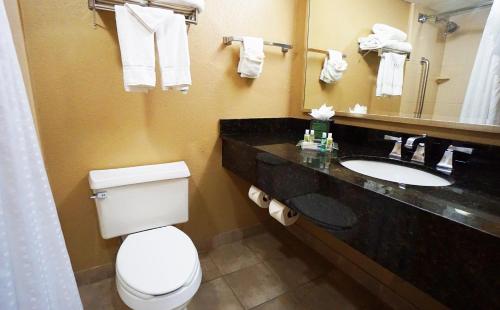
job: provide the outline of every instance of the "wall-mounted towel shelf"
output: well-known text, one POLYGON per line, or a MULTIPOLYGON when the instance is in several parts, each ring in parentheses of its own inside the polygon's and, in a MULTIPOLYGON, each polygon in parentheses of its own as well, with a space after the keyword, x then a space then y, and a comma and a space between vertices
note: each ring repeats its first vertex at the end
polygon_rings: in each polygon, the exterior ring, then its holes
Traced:
POLYGON ((199 12, 195 8, 166 3, 165 1, 145 0, 141 1, 137 0, 133 1, 134 0, 88 0, 89 9, 94 11, 94 26, 96 25, 95 14, 96 10, 107 11, 114 11, 114 5, 123 5, 126 3, 135 4, 143 6, 155 7, 160 8, 172 10, 175 13, 184 15, 186 18, 186 24, 197 24, 198 22, 197 13, 199 12))
POLYGON ((368 50, 364 50, 360 49, 358 50, 360 54, 364 57, 370 53, 371 52, 377 52, 378 54, 378 56, 382 56, 382 54, 388 52, 405 55, 407 56, 407 59, 405 60, 409 61, 411 53, 406 52, 404 51, 387 48, 383 48, 368 50))
MULTIPOLYGON (((328 51, 326 50, 312 48, 308 48, 307 50, 308 52, 319 53, 323 54, 328 55, 328 51)), ((347 55, 343 53, 342 56, 343 58, 347 58, 347 55)))
MULTIPOLYGON (((264 41, 264 45, 274 46, 281 47, 281 49, 283 53, 287 53, 289 50, 293 48, 293 46, 288 44, 282 43, 272 42, 268 41, 264 41)), ((231 45, 233 41, 234 42, 243 42, 243 38, 242 37, 234 36, 224 36, 223 39, 223 43, 226 45, 231 45)))

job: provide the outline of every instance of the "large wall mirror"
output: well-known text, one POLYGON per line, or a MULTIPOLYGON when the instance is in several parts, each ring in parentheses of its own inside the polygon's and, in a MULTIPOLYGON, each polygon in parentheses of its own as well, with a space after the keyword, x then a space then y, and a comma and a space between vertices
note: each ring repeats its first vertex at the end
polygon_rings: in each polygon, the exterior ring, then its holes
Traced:
POLYGON ((381 0, 374 1, 358 0, 309 0, 308 39, 304 110, 315 108, 324 103, 331 105, 342 115, 363 115, 349 112, 358 104, 367 107, 366 117, 379 116, 396 118, 400 120, 424 120, 436 123, 474 124, 477 129, 483 127, 496 131, 496 126, 500 126, 500 1, 460 0, 381 0), (341 78, 329 83, 320 80, 328 50, 336 50, 343 54, 348 65, 341 78), (406 38, 398 34, 392 35, 392 28, 373 29, 374 24, 384 24, 400 30, 406 34, 406 38), (403 83, 398 93, 398 82, 403 83), (406 58, 401 63, 401 54, 406 58), (360 39, 363 44, 360 50, 360 39))

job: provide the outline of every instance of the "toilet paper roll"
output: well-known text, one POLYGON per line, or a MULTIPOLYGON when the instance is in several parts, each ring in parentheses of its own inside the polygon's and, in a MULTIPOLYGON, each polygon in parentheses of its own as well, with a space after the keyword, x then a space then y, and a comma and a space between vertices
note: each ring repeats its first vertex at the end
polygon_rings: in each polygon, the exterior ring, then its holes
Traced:
POLYGON ((269 205, 269 214, 275 219, 282 224, 282 225, 287 226, 294 224, 298 219, 299 218, 299 214, 285 205, 276 200, 273 199, 269 205))
POLYGON ((251 200, 261 208, 268 208, 269 206, 270 200, 267 194, 266 194, 258 188, 252 185, 249 190, 249 191, 248 195, 251 200))

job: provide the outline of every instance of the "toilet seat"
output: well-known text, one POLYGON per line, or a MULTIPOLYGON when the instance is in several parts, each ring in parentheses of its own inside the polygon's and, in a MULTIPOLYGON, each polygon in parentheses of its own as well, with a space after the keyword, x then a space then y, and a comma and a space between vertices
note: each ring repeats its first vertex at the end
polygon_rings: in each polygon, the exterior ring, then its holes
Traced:
POLYGON ((188 236, 178 229, 172 226, 168 226, 141 232, 129 235, 121 245, 117 255, 116 266, 117 280, 121 281, 126 290, 139 298, 146 299, 171 293, 192 282, 199 268, 198 254, 194 245, 188 236))
POLYGON ((192 281, 186 284, 182 287, 173 292, 164 295, 152 296, 144 295, 127 286, 123 281, 117 273, 116 282, 117 290, 120 297, 123 302, 132 309, 137 310, 185 310, 187 305, 197 291, 201 283, 202 273, 200 264, 198 262, 196 271, 193 276, 192 281))

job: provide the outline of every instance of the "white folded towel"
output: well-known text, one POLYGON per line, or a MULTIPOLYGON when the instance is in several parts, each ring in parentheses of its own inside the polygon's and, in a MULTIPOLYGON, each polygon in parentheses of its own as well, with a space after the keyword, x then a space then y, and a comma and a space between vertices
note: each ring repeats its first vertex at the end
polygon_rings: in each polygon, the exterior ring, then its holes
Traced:
POLYGON ((406 55, 394 53, 387 52, 382 54, 377 80, 376 96, 380 97, 383 96, 400 96, 402 93, 404 71, 404 67, 406 59, 406 55))
POLYGON ((372 33, 366 37, 359 38, 358 41, 361 50, 373 50, 383 48, 385 47, 409 53, 412 49, 411 43, 405 42, 407 38, 407 34, 402 31, 398 29, 385 24, 374 24, 372 28, 373 35, 372 33))
POLYGON ((348 66, 347 62, 343 58, 343 56, 341 52, 333 50, 328 50, 328 55, 325 59, 324 63, 323 68, 320 75, 320 80, 328 84, 332 83, 341 79, 344 71, 346 71, 348 66))
POLYGON ((152 8, 147 8, 135 5, 126 4, 125 6, 115 5, 115 12, 117 29, 123 67, 124 83, 125 90, 131 92, 146 92, 150 89, 155 87, 156 82, 155 65, 154 34, 154 30, 169 17, 173 13, 167 10, 152 8))
POLYGON ((375 34, 371 34, 366 37, 362 37, 358 39, 359 46, 361 50, 373 50, 378 49, 383 47, 386 42, 387 41, 385 37, 380 35, 375 34))
POLYGON ((155 0, 155 2, 157 2, 161 3, 161 2, 175 5, 179 5, 189 7, 196 8, 200 14, 205 8, 205 1, 203 0, 155 0))
POLYGON ((165 21, 162 25, 158 28, 156 38, 158 49, 159 61, 161 69, 162 85, 163 90, 176 89, 186 94, 191 84, 190 63, 186 23, 184 15, 172 14, 165 21))
POLYGON ((263 38, 247 37, 243 37, 243 42, 240 48, 240 59, 238 67, 238 73, 240 73, 240 76, 244 78, 258 78, 262 72, 265 55, 263 50, 264 46, 263 38))
POLYGON ((383 46, 383 47, 388 48, 406 53, 411 53, 412 51, 412 44, 408 42, 402 42, 394 40, 388 40, 383 46))
POLYGON ((384 24, 380 24, 378 23, 373 25, 372 30, 373 34, 383 35, 387 40, 406 41, 407 39, 407 34, 404 32, 398 29, 391 26, 384 24))
POLYGON ((358 39, 360 50, 376 50, 382 48, 388 48, 392 49, 406 53, 410 53, 412 51, 412 47, 411 43, 407 42, 402 42, 395 40, 388 40, 383 36, 376 34, 371 34, 370 36, 364 37, 358 39))

